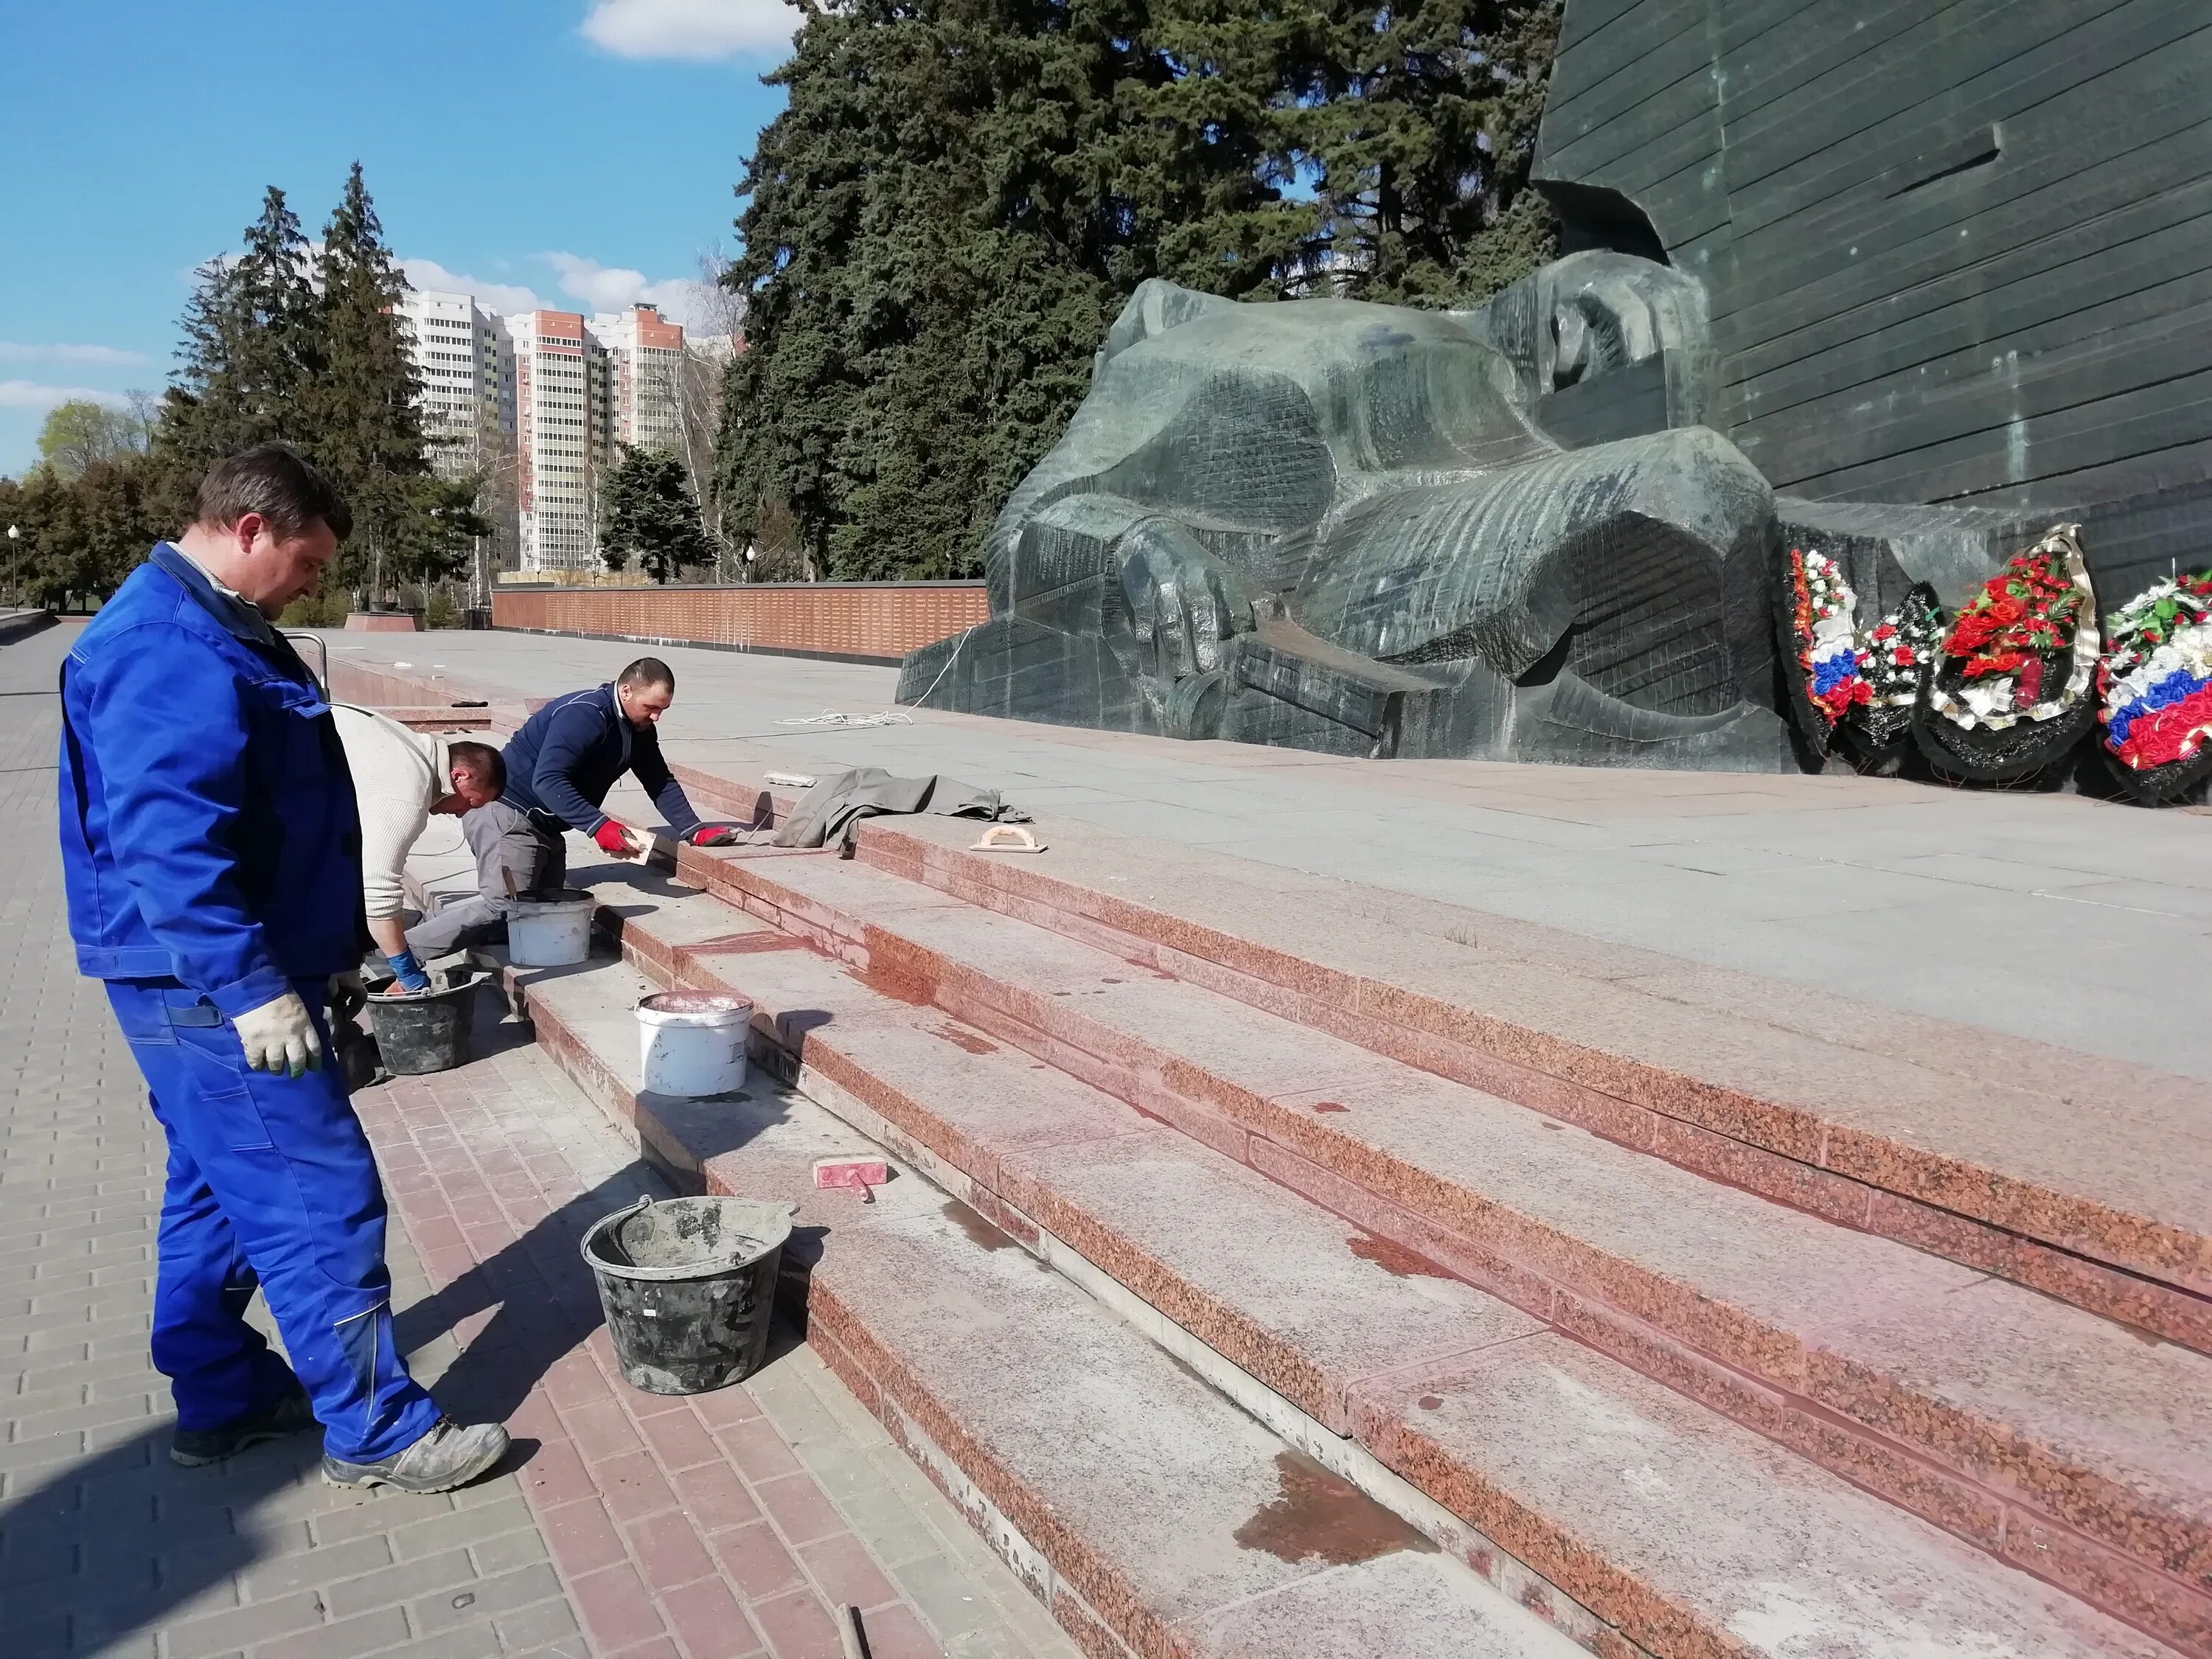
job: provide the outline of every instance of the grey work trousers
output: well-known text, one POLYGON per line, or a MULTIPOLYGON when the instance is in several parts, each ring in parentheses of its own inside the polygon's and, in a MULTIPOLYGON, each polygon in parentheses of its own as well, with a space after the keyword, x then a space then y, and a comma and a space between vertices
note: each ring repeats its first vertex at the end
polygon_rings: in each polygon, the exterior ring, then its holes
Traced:
MULTIPOLYGON (((515 892, 525 895, 557 890, 565 884, 566 848, 563 836, 517 813, 520 823, 507 825, 496 842, 478 847, 480 889, 477 894, 449 901, 405 933, 408 948, 423 963, 459 950, 506 943, 507 917, 516 903, 505 891, 505 872, 513 873, 515 892)), ((507 805, 495 802, 494 806, 478 810, 489 813, 507 805)))

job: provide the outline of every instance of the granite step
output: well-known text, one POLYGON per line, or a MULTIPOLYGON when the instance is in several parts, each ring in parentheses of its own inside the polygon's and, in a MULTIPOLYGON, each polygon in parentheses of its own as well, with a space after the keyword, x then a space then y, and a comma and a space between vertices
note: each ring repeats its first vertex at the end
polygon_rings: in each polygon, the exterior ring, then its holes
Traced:
POLYGON ((1102 1659, 1246 1659, 1293 1653, 1319 1659, 1572 1659, 1585 1650, 1343 1479, 1295 1449, 971 1211, 907 1169, 871 1197, 811 1187, 812 1158, 869 1145, 816 1104, 761 1078, 738 1097, 687 1102, 639 1091, 633 1000, 652 985, 627 965, 604 962, 580 973, 514 975, 545 1046, 684 1188, 791 1201, 797 1225, 784 1283, 806 1318, 808 1340, 1086 1650, 1102 1659))
MULTIPOLYGON (((875 819, 858 829, 859 857, 911 880, 1072 936, 1724 1182, 2015 1282, 2202 1352, 2212 1353, 2212 1195, 2197 1158, 2172 1155, 2212 1133, 2212 1084, 1841 999, 1821 988, 1733 972, 1476 910, 1255 862, 1175 841, 1171 821, 1154 838, 1117 835, 1088 824, 1042 823, 1049 859, 1013 859, 970 852, 972 823, 921 817, 875 819)), ((702 810, 747 819, 765 794, 781 812, 791 801, 743 758, 673 769, 702 810)), ((469 688, 445 675, 342 664, 361 697, 434 704, 469 688)), ((477 687, 496 704, 514 701, 504 687, 477 687)))
POLYGON ((799 1063, 799 1089, 969 1206, 978 1220, 1070 1276, 1320 1462, 1339 1466, 1427 1536, 1601 1653, 1622 1638, 1656 1655, 1796 1654, 1809 1627, 1836 1653, 1925 1653, 2153 1654, 2169 1650, 1557 1332, 1084 1084, 953 1020, 874 991, 842 967, 705 896, 665 895, 648 908, 611 883, 624 949, 655 982, 732 991, 754 1000, 764 1057, 799 1063))
POLYGON ((1729 971, 1487 913, 1267 866, 1172 840, 1118 836, 1085 825, 1047 827, 1051 859, 1015 860, 971 851, 969 825, 903 817, 863 824, 856 845, 860 860, 978 905, 1030 921, 1567 1121, 1717 1179, 2014 1280, 2204 1352, 2212 1352, 2212 1194, 2197 1159, 2171 1155, 2212 1134, 2212 1084, 1842 998, 1819 988, 1729 971))
POLYGON ((889 1001, 933 1006, 1159 1119, 1415 1255, 1971 1541, 2194 1651, 2212 1653, 2212 1363, 2019 1286, 1717 1182, 1544 1115, 1054 933, 853 862, 746 854, 686 860, 686 874, 845 963, 889 1001))

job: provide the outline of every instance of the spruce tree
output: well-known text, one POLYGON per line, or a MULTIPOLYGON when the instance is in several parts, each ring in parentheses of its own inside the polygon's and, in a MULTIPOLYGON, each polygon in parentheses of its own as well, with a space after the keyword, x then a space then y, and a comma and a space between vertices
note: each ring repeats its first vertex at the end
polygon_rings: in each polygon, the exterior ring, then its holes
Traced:
POLYGON ((355 530, 342 567, 347 586, 368 588, 373 604, 399 581, 434 580, 451 574, 451 562, 428 514, 441 502, 427 487, 430 475, 418 406, 421 388, 400 312, 407 285, 386 244, 357 161, 325 228, 319 260, 320 372, 306 389, 305 404, 314 457, 338 484, 354 513, 355 530))
POLYGON ((308 246, 282 190, 271 185, 265 192, 262 214, 246 231, 244 252, 202 265, 185 315, 179 367, 163 398, 154 443, 158 510, 173 529, 183 527, 199 477, 217 459, 257 443, 281 439, 312 453, 315 445, 303 394, 324 368, 319 301, 308 279, 308 246))
POLYGON ((1006 494, 1066 426, 1109 321, 1139 282, 1159 275, 1202 290, 1250 299, 1333 294, 1427 306, 1472 303, 1550 257, 1550 217, 1526 183, 1559 0, 1412 0, 1406 9, 1364 0, 1322 0, 1287 13, 1266 0, 846 0, 834 7, 800 0, 806 15, 791 58, 768 79, 787 91, 787 109, 763 131, 739 188, 743 252, 726 276, 747 302, 746 347, 727 377, 718 475, 735 536, 757 541, 770 523, 794 526, 810 577, 964 576, 978 570, 985 532, 1006 494))
POLYGON ((682 458, 666 449, 624 447, 620 460, 604 484, 599 502, 604 520, 600 552, 609 570, 620 572, 635 557, 642 572, 656 583, 674 580, 684 569, 711 562, 714 550, 703 529, 682 458))

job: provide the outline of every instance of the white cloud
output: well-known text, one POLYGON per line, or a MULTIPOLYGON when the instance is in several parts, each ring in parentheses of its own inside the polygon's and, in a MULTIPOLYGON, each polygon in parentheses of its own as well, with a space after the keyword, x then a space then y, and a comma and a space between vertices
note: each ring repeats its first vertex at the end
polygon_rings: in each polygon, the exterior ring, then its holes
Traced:
POLYGON ((595 0, 580 28, 586 38, 609 52, 629 58, 718 59, 744 52, 782 54, 802 20, 795 8, 781 0, 595 0))
POLYGON ((489 311, 503 315, 539 309, 540 301, 534 291, 526 286, 485 281, 451 271, 434 261, 425 258, 403 258, 399 264, 410 285, 417 289, 468 294, 489 311))
POLYGON ((71 401, 90 401, 120 407, 127 401, 122 393, 85 387, 49 385, 21 380, 0 380, 0 407, 46 410, 71 401))
POLYGON ((28 343, 0 340, 0 362, 42 362, 118 367, 141 365, 149 361, 143 353, 94 344, 28 343))
POLYGON ((556 272, 562 293, 597 311, 619 311, 638 303, 653 305, 668 319, 690 326, 703 322, 711 315, 708 305, 712 291, 698 281, 678 277, 654 282, 634 269, 606 267, 590 258, 565 252, 551 252, 543 256, 556 272))

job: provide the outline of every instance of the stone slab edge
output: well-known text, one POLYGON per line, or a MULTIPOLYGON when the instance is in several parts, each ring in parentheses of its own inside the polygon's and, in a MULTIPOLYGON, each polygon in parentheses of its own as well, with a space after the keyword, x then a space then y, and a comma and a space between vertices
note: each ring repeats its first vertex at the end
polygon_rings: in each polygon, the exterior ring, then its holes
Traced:
MULTIPOLYGON (((817 902, 781 890, 763 860, 698 858, 682 872, 707 890, 854 968, 899 983, 909 993, 1149 1113, 1331 1211, 1542 1320, 1577 1340, 1729 1417, 1856 1486, 2167 1642, 2212 1655, 2212 1596, 2153 1559, 2184 1518, 2146 1512, 2096 1472, 2051 1462, 2026 1480, 2007 1480, 2036 1462, 2002 1423, 1976 1424, 1901 1382, 1891 1388, 1912 1407, 1905 1416, 1948 1449, 1958 1427, 1997 1448, 1990 1468, 1968 1470, 1921 1445, 1850 1419, 1755 1368, 1766 1348, 1790 1338, 1744 1315, 1717 1322, 1697 1298, 1685 1314, 1705 1340, 1697 1343, 1620 1305, 1610 1279, 1559 1280, 1498 1255, 1455 1228, 1452 1211, 1418 1210, 1373 1190, 1374 1165, 1395 1162, 1369 1148, 1357 1176, 1331 1168, 1327 1131, 1236 1090, 1231 1109, 1190 1091, 1207 1080, 1190 1064, 1155 1054, 1156 1070, 1182 1082, 1131 1099, 1097 1058, 1114 1042, 1082 1048, 1027 1015, 1018 988, 996 987, 877 926, 826 914, 817 902), (995 1000, 941 994, 945 981, 995 1000), (1279 1141, 1267 1131, 1286 1125, 1291 1133, 1279 1141)), ((723 988, 711 967, 694 968, 683 951, 659 951, 635 918, 620 923, 625 953, 654 977, 723 988)), ((834 1034, 825 1026, 805 1034, 827 1061, 836 1053, 834 1034)), ((1411 1198, 1434 1181, 1407 1168, 1397 1198, 1411 1198)), ((1588 1254, 1573 1239, 1554 1238, 1562 1261, 1588 1254)), ((1480 1195, 1455 1190, 1445 1197, 1482 1206, 1480 1195)))
MULTIPOLYGON (((777 1294, 804 1323, 809 1345, 1084 1650, 1094 1659, 1182 1659, 1195 1653, 1186 1635, 1146 1613, 1133 1583, 1062 1524, 1047 1549, 1029 1537, 1008 1513, 1048 1514, 1053 1505, 996 1462, 833 1288, 787 1259, 777 1294), (1069 1580, 1113 1583, 1111 1597, 1085 1598, 1069 1580), (1109 1622, 1097 1600, 1133 1611, 1135 1619, 1109 1622), (1079 1553, 1079 1562, 1059 1559, 1067 1548, 1079 1553)), ((1400 1516, 1490 1583, 1602 1659, 1661 1659, 1375 1459, 1155 1310, 1066 1244, 897 1131, 896 1127, 782 1049, 763 1044, 755 1028, 755 1059, 800 1093, 884 1148, 901 1172, 964 1203, 1284 1439, 1400 1516)), ((709 1154, 685 1144, 682 1125, 665 1122, 550 1005, 531 1002, 527 972, 501 968, 509 1002, 532 1022, 541 1048, 617 1125, 635 1133, 642 1154, 679 1191, 763 1195, 747 1178, 744 1152, 709 1154)), ((671 988, 684 983, 653 954, 625 949, 624 958, 648 980, 671 988)), ((1736 1650, 1716 1631, 1697 1655, 1736 1650)), ((1669 1609, 1671 1625, 1693 1623, 1680 1609, 1669 1609)))

